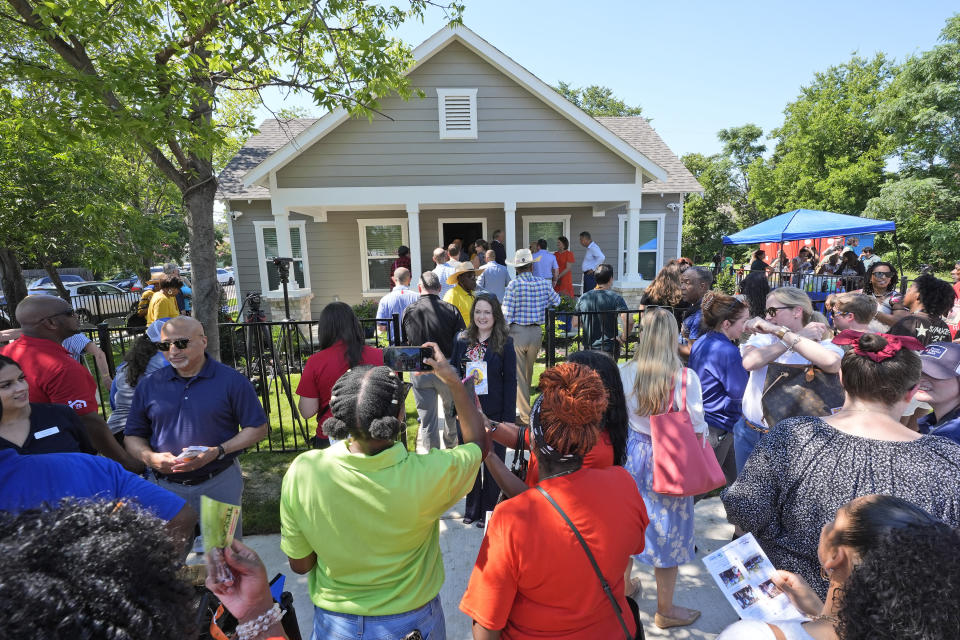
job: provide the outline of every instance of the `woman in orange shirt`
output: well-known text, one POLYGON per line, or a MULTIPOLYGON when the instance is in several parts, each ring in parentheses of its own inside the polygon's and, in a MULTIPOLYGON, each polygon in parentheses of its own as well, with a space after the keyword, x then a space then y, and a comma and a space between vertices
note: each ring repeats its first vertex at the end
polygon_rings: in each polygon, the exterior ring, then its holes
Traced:
POLYGON ((592 640, 596 638, 634 638, 638 629, 625 595, 624 571, 632 555, 643 549, 648 516, 635 482, 622 467, 612 466, 602 469, 583 467, 583 456, 597 444, 608 394, 598 374, 581 364, 564 363, 544 372, 539 380, 542 393, 531 413, 531 449, 540 466, 540 480, 535 490, 526 491, 498 505, 492 515, 460 609, 472 618, 474 639, 524 640, 543 637, 558 640, 592 640), (560 507, 582 536, 613 596, 610 600, 582 545, 551 501, 560 507))
POLYGON ((557 250, 554 254, 558 265, 558 279, 554 289, 560 294, 572 298, 574 295, 572 280, 571 266, 575 260, 574 255, 569 249, 569 242, 567 238, 560 235, 557 239, 557 250))

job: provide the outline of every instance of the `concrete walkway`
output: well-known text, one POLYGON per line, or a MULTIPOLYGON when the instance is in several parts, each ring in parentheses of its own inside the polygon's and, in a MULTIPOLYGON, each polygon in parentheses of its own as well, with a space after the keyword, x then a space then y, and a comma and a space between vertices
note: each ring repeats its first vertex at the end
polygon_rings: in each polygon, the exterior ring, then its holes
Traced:
MULTIPOLYGON (((706 639, 715 638, 725 627, 738 619, 699 559, 730 541, 733 528, 726 521, 719 497, 699 502, 695 509, 698 561, 681 567, 676 590, 675 603, 702 611, 702 615, 696 623, 688 627, 660 630, 653 623, 653 615, 656 609, 656 592, 652 567, 635 563, 634 575, 642 576, 643 597, 638 600, 647 638, 706 639)), ((447 637, 451 640, 471 640, 470 619, 458 610, 458 603, 466 588, 483 535, 482 531, 473 526, 466 526, 461 523, 463 504, 462 500, 448 512, 440 522, 440 540, 447 578, 440 594, 446 617, 447 637)), ((309 638, 312 628, 313 608, 308 595, 306 576, 299 576, 291 572, 279 547, 279 535, 245 537, 245 542, 259 553, 265 563, 270 577, 281 571, 287 575, 286 589, 293 594, 300 628, 305 640, 309 638)))

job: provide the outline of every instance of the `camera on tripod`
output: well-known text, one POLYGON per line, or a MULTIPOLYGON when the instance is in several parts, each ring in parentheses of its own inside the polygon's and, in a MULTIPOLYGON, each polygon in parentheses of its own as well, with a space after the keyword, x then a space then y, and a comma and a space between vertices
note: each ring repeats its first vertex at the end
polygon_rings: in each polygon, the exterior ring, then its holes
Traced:
POLYGON ((290 265, 293 261, 293 258, 285 257, 274 257, 272 260, 274 265, 277 267, 279 276, 281 283, 286 284, 289 282, 289 271, 290 265))

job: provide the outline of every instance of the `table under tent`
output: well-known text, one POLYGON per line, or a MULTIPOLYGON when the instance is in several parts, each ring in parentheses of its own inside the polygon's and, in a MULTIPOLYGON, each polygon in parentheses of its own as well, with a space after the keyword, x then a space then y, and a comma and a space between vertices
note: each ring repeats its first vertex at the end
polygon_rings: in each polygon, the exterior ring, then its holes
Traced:
MULTIPOLYGON (((896 238, 896 226, 894 221, 878 220, 824 211, 798 209, 777 216, 722 238, 721 261, 726 245, 737 245, 775 243, 779 248, 776 255, 767 257, 769 263, 776 260, 785 243, 797 240, 804 240, 828 237, 842 237, 883 232, 893 232, 895 246, 897 250, 897 270, 900 274, 899 282, 904 283, 899 248, 896 238)), ((771 288, 789 285, 804 289, 816 308, 822 310, 824 301, 832 293, 862 287, 862 279, 852 279, 848 276, 836 275, 819 275, 781 270, 767 274, 771 288)), ((742 278, 749 275, 750 271, 738 270, 736 274, 738 286, 742 278)))

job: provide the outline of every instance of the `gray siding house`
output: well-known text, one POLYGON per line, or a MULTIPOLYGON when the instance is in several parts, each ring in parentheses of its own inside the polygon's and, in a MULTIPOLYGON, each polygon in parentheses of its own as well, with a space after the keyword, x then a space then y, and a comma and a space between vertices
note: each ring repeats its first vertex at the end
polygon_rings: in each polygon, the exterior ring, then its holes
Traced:
POLYGON ((584 250, 576 240, 581 231, 589 231, 616 270, 617 289, 633 300, 669 259, 679 256, 683 194, 703 189, 642 117, 592 118, 465 26, 444 28, 414 50, 415 63, 407 74, 413 87, 423 90, 426 98, 383 98, 380 109, 388 117, 354 118, 341 109, 318 119, 267 120, 221 173, 219 198, 227 209, 238 284, 242 292, 261 291, 274 302, 281 296, 273 256, 294 257, 290 293, 297 317, 313 317, 330 301, 358 302, 378 298, 389 290, 389 269, 399 245, 410 246, 414 275, 433 267, 431 252, 456 237, 490 239, 496 229, 504 230, 508 257, 538 238, 546 238, 552 251, 557 235, 568 237, 577 260, 573 281, 579 286, 579 266, 584 250))

